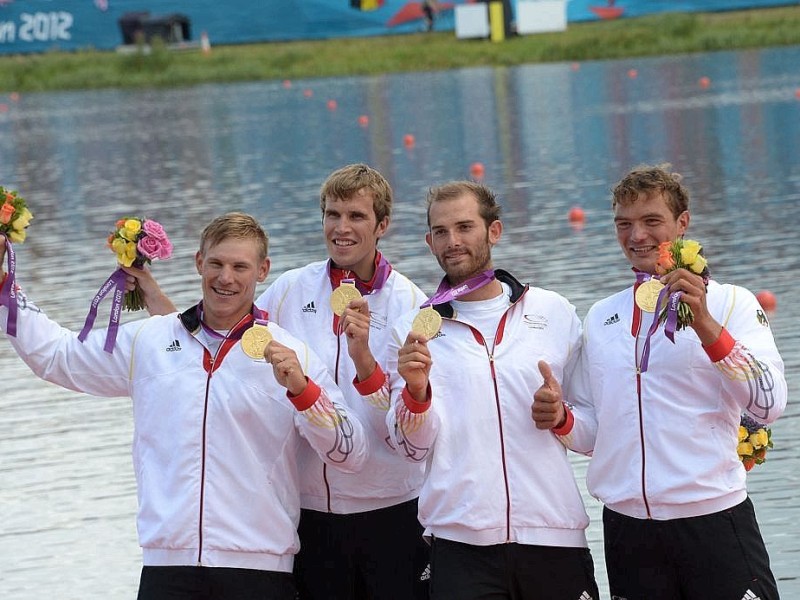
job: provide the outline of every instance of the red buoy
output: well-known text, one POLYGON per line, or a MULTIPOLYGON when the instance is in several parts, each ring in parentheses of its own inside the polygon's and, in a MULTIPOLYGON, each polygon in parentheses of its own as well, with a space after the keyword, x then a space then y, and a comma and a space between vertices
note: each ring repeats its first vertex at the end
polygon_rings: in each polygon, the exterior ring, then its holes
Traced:
POLYGON ((571 223, 583 223, 585 220, 585 213, 583 209, 577 206, 571 208, 568 214, 568 218, 571 223))
POLYGON ((485 173, 485 169, 483 164, 479 162, 474 162, 470 167, 470 173, 474 179, 481 179, 485 173))
POLYGON ((777 301, 775 295, 771 292, 767 290, 763 290, 756 294, 756 298, 763 309, 768 312, 774 312, 777 306, 777 301))

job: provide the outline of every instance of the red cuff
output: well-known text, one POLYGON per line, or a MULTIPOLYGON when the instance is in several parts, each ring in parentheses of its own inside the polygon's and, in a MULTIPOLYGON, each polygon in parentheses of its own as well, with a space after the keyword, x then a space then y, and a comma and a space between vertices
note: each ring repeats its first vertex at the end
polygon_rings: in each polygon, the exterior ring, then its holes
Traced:
POLYGON ((565 420, 564 424, 559 427, 555 427, 550 430, 556 435, 563 436, 569 434, 573 428, 575 419, 573 414, 569 408, 566 404, 564 404, 565 416, 565 420))
POLYGON ((357 374, 352 381, 353 385, 356 390, 362 396, 367 396, 380 390, 383 386, 386 380, 385 375, 380 365, 376 361, 376 366, 372 374, 368 378, 363 381, 358 381, 357 374))
POLYGON ((319 398, 321 394, 321 389, 317 384, 307 377, 307 385, 304 391, 294 397, 287 391, 287 397, 293 404, 298 411, 304 411, 311 407, 319 398))
POLYGON ((430 408, 432 395, 430 384, 429 383, 426 392, 426 402, 419 402, 409 393, 407 386, 403 388, 401 396, 404 402, 409 411, 416 414, 425 412, 430 408))
POLYGON ((712 362, 717 362, 728 356, 736 343, 734 339, 725 328, 723 328, 717 340, 711 344, 703 347, 712 362))

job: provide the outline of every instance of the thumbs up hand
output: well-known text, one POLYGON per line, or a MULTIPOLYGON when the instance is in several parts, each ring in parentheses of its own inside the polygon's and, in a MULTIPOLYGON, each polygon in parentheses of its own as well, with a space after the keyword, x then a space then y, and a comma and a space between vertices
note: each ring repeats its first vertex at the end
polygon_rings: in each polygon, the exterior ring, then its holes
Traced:
POLYGON ((531 409, 531 416, 538 429, 550 429, 562 425, 566 418, 566 413, 563 403, 561 386, 553 374, 549 364, 542 359, 538 364, 539 370, 544 380, 542 385, 534 394, 534 399, 531 409))

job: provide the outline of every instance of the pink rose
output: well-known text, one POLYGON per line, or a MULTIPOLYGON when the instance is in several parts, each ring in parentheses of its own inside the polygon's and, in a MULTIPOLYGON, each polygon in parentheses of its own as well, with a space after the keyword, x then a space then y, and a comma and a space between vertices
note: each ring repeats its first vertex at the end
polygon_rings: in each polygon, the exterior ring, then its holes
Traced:
POLYGON ((173 247, 170 241, 165 238, 162 242, 161 247, 161 251, 159 259, 167 259, 171 257, 173 251, 173 247))
POLYGON ((168 240, 167 236, 163 227, 159 223, 152 220, 145 220, 142 226, 142 229, 147 236, 151 236, 157 239, 162 240, 168 240))
POLYGON ((152 236, 148 235, 141 238, 137 244, 137 249, 139 253, 149 260, 162 259, 170 258, 172 251, 172 246, 168 239, 162 240, 152 236))

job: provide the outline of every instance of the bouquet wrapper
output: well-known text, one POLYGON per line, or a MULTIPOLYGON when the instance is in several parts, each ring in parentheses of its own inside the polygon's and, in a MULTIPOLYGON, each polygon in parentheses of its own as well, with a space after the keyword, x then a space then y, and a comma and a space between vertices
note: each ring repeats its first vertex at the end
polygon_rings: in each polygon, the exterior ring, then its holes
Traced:
POLYGON ((8 317, 7 321, 6 332, 9 336, 16 337, 18 304, 17 300, 15 279, 16 263, 16 256, 12 245, 9 239, 4 236, 6 240, 6 252, 8 268, 6 280, 0 291, 0 305, 5 305, 8 309, 8 317))
POLYGON ((105 352, 113 353, 119 326, 125 292, 126 274, 120 267, 104 282, 93 299, 83 327, 78 336, 79 341, 83 342, 92 328, 97 315, 97 310, 100 303, 108 294, 112 292, 112 304, 104 347, 105 352))
MULTIPOLYGON (((678 307, 683 293, 679 291, 669 294, 667 288, 663 288, 660 293, 657 300, 653 318, 645 339, 640 366, 641 372, 646 372, 649 365, 649 359, 651 339, 653 335, 657 330, 660 323, 660 314, 665 303, 667 303, 667 316, 665 322, 664 333, 669 340, 674 343, 674 335, 677 328, 678 318, 678 307)), ((646 279, 645 274, 638 274, 637 279, 640 283, 646 279)))

